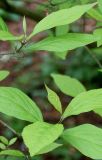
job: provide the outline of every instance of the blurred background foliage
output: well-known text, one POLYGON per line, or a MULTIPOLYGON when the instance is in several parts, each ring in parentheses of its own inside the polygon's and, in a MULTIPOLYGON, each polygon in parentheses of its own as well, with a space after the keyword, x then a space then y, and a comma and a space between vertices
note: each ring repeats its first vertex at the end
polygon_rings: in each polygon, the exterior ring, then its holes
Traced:
MULTIPOLYGON (((1 85, 11 86, 16 87, 22 90, 36 102, 40 107, 42 111, 46 121, 54 123, 59 121, 59 115, 53 108, 49 103, 47 99, 47 94, 44 86, 44 82, 46 82, 50 88, 56 91, 59 95, 62 103, 64 107, 70 102, 71 98, 63 94, 55 85, 50 76, 51 73, 59 73, 71 76, 80 80, 84 84, 87 89, 91 89, 98 88, 102 87, 102 74, 99 70, 99 66, 96 62, 98 58, 98 60, 101 65, 102 61, 102 47, 97 48, 95 43, 88 46, 90 50, 88 50, 85 48, 79 48, 72 51, 68 51, 66 58, 64 59, 60 58, 67 53, 49 53, 45 51, 35 52, 31 54, 25 56, 14 54, 15 55, 10 54, 9 50, 14 50, 15 46, 20 45, 14 42, 9 43, 5 42, 0 42, 0 69, 6 69, 10 71, 10 76, 5 80, 1 82, 1 85), (8 54, 2 55, 2 51, 8 51, 8 54)), ((27 21, 27 35, 31 32, 35 24, 48 14, 54 11, 64 8, 69 8, 78 4, 83 4, 91 2, 96 2, 96 0, 4 0, 0 0, 0 14, 3 18, 9 27, 10 31, 16 35, 22 33, 22 19, 25 14, 27 21)), ((34 37, 32 41, 38 41, 47 35, 58 35, 65 34, 68 32, 75 32, 92 33, 94 29, 98 27, 102 27, 102 21, 97 21, 88 15, 86 15, 76 22, 69 26, 65 26, 41 33, 34 37)), ((89 160, 70 146, 64 146, 48 154, 38 157, 32 158, 32 160, 82 160, 89 160)), ((64 124, 69 127, 84 123, 88 123, 97 124, 98 126, 102 126, 102 120, 99 116, 94 113, 90 112, 78 116, 74 116, 65 121, 64 124)), ((6 122, 16 130, 20 133, 27 122, 18 120, 14 118, 0 114, 0 118, 6 122)), ((8 129, 0 125, 0 135, 5 135, 9 139, 14 136, 8 129)), ((11 147, 18 148, 21 146, 21 142, 17 141, 17 143, 11 147)), ((0 157, 0 160, 4 160, 5 157, 0 157)), ((11 160, 11 157, 6 157, 7 160, 11 160)), ((18 158, 12 158, 12 160, 18 160, 18 158)))

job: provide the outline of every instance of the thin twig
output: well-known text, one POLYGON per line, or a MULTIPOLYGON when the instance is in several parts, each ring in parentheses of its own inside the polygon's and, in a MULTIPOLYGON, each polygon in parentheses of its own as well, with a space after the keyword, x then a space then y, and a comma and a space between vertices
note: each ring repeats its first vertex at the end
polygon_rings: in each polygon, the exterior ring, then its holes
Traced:
POLYGON ((20 137, 20 134, 15 131, 14 129, 4 122, 5 121, 0 120, 0 123, 5 127, 9 129, 12 133, 18 137, 20 137))
POLYGON ((62 116, 58 122, 58 124, 61 124, 63 121, 63 119, 62 116))
POLYGON ((24 47, 26 43, 21 43, 21 46, 15 51, 19 53, 23 47, 24 47))
POLYGON ((102 68, 102 64, 101 63, 92 51, 86 46, 85 47, 85 48, 87 51, 91 56, 97 64, 98 65, 101 70, 102 68))

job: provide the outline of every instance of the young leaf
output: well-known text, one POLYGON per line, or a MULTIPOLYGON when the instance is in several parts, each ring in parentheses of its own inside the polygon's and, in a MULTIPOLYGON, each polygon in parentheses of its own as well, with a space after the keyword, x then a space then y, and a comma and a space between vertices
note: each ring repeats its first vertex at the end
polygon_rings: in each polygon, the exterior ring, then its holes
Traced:
POLYGON ((17 140, 17 137, 13 138, 9 141, 9 146, 14 144, 17 140))
POLYGON ((1 81, 7 77, 9 75, 9 71, 3 70, 1 70, 0 73, 0 81, 1 81))
POLYGON ((6 146, 2 143, 0 143, 0 149, 5 150, 6 148, 6 146))
POLYGON ((57 148, 62 146, 62 144, 54 143, 52 143, 50 144, 39 151, 37 154, 44 154, 52 151, 57 148))
POLYGON ((100 37, 95 36, 91 34, 74 33, 73 33, 68 33, 68 34, 60 36, 54 37, 50 37, 43 39, 45 40, 41 40, 41 41, 36 43, 32 43, 32 44, 27 46, 24 51, 27 52, 31 52, 37 50, 43 50, 52 51, 63 52, 69 50, 75 49, 79 47, 85 46, 86 45, 97 41, 100 40, 100 37))
POLYGON ((98 3, 92 3, 94 4, 81 5, 72 7, 72 8, 67 9, 63 9, 52 13, 40 21, 35 27, 29 38, 30 38, 34 35, 42 31, 58 26, 63 25, 69 24, 79 19, 83 14, 89 10, 98 3))
POLYGON ((47 85, 45 85, 48 95, 48 99, 50 103, 54 106, 54 108, 62 114, 62 106, 59 98, 57 94, 49 88, 48 89, 47 85))
POLYGON ((43 122, 35 122, 35 123, 28 126, 24 128, 22 135, 24 140, 25 145, 28 147, 29 151, 31 156, 37 155, 44 147, 46 147, 55 141, 61 134, 63 130, 63 125, 59 124, 54 125, 43 122))
POLYGON ((63 116, 62 120, 63 119, 69 116, 73 115, 77 115, 84 112, 88 112, 92 110, 98 109, 102 109, 102 89, 93 89, 95 90, 91 90, 86 92, 81 93, 73 99, 66 109, 63 115, 63 116))
POLYGON ((74 128, 65 130, 62 135, 62 137, 65 141, 69 143, 76 148, 83 154, 88 157, 92 158, 93 159, 102 159, 102 129, 96 127, 90 124, 85 124, 74 128))
POLYGON ((0 16, 0 30, 7 31, 8 33, 8 28, 6 24, 2 18, 0 16))
POLYGON ((23 38, 23 35, 19 36, 15 36, 10 33, 11 32, 4 31, 0 31, 0 40, 5 41, 19 40, 23 38))
POLYGON ((0 152, 0 156, 4 155, 5 157, 5 155, 10 156, 23 157, 25 156, 21 151, 17 150, 13 150, 7 149, 9 150, 5 150, 0 152))
POLYGON ((8 139, 3 136, 0 136, 0 141, 6 145, 8 145, 8 139))
POLYGON ((25 36, 26 34, 26 20, 24 15, 23 22, 23 29, 25 36))
POLYGON ((1 112, 10 116, 12 116, 16 118, 18 118, 22 120, 30 121, 31 122, 42 121, 42 115, 38 107, 37 106, 28 96, 18 89, 10 87, 0 87, 0 112, 1 112))
POLYGON ((76 79, 72 78, 68 76, 57 74, 52 74, 52 76, 56 84, 60 90, 64 93, 73 97, 74 97, 81 93, 81 92, 85 92, 86 90, 84 86, 76 79))

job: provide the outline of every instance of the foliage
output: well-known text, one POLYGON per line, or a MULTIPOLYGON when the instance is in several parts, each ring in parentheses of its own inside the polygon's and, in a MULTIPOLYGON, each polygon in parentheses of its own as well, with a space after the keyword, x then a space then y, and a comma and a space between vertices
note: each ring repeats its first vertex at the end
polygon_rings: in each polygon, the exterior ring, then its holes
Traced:
MULTIPOLYGON (((13 87, 0 87, 0 112, 7 115, 14 117, 18 119, 28 121, 30 124, 24 127, 22 133, 19 134, 10 127, 6 125, 17 137, 12 138, 14 139, 9 140, 3 136, 0 136, 0 155, 11 156, 24 157, 29 160, 37 155, 43 154, 53 150, 60 147, 66 143, 70 144, 80 151, 84 155, 93 159, 102 159, 102 132, 101 128, 96 127, 90 124, 85 124, 76 127, 65 129, 62 121, 66 118, 73 115, 78 115, 85 112, 93 111, 101 115, 102 111, 102 89, 95 89, 87 91, 83 85, 79 81, 72 77, 53 73, 52 75, 51 75, 57 85, 62 92, 70 96, 74 97, 64 111, 59 96, 45 84, 46 89, 48 94, 48 100, 61 115, 58 123, 54 124, 48 123, 44 121, 42 113, 39 108, 37 104, 30 99, 27 95, 18 89, 13 87), (16 142, 17 138, 23 140, 24 150, 14 150, 9 147, 16 142), (57 142, 60 138, 61 143, 57 142)), ((61 27, 61 26, 73 23, 80 18, 85 14, 89 15, 96 19, 97 15, 97 10, 93 11, 93 7, 97 5, 100 10, 98 15, 101 14, 101 1, 98 1, 98 3, 86 4, 76 5, 69 8, 61 7, 64 8, 50 14, 46 17, 41 20, 35 27, 30 35, 26 34, 27 30, 27 26, 25 16, 23 19, 23 34, 19 36, 15 36, 11 33, 10 33, 8 28, 4 21, 0 18, 0 40, 5 41, 17 41, 21 42, 21 46, 16 49, 16 54, 24 51, 28 53, 37 50, 45 50, 50 51, 55 53, 60 52, 59 54, 64 53, 64 58, 66 55, 68 50, 72 50, 80 47, 84 47, 88 50, 85 46, 96 41, 98 46, 102 45, 101 29, 96 29, 92 34, 74 33, 67 33, 66 26, 64 26, 66 31, 60 35, 57 29, 57 36, 53 35, 53 36, 48 35, 48 37, 39 42, 27 44, 32 37, 41 32, 55 27, 61 27)), ((8 71, 0 71, 0 80, 2 80, 8 76, 8 71)), ((59 5, 61 3, 58 1, 59 5)), ((101 17, 99 15, 98 19, 101 17)), ((51 3, 55 3, 54 1, 51 3)))

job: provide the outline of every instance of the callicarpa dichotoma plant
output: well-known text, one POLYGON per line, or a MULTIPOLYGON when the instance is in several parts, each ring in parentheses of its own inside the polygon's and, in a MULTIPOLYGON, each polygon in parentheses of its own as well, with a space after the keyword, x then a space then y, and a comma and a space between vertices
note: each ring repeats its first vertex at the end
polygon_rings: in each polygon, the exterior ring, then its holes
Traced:
MULTIPOLYGON (((32 159, 32 157, 49 152, 59 147, 61 147, 65 144, 70 144, 78 150, 84 155, 93 159, 102 159, 102 129, 90 124, 85 124, 81 125, 71 128, 66 129, 63 125, 62 121, 73 115, 78 115, 82 113, 92 111, 102 116, 102 89, 95 89, 87 91, 85 87, 76 79, 64 75, 53 73, 51 76, 58 87, 63 93, 74 98, 71 101, 64 111, 59 96, 53 91, 45 84, 45 87, 48 94, 48 100, 53 106, 60 114, 60 119, 56 124, 52 124, 45 122, 42 113, 36 103, 30 99, 27 95, 17 88, 0 86, 0 112, 9 116, 17 118, 24 121, 28 121, 30 124, 24 127, 22 133, 18 133, 7 125, 5 124, 16 136, 14 139, 9 140, 2 135, 0 137, 0 156, 12 156, 23 157, 28 160, 32 159), (10 149, 10 146, 16 142, 17 138, 22 139, 26 151, 10 149), (62 141, 59 144, 59 138, 62 141)), ((55 27, 63 26, 69 24, 69 25, 79 19, 85 14, 99 20, 99 17, 102 21, 102 4, 101 0, 95 3, 78 5, 67 9, 61 9, 48 15, 37 24, 31 34, 29 35, 26 34, 27 29, 25 16, 23 22, 23 29, 24 33, 22 35, 16 36, 9 32, 9 29, 1 17, 0 20, 0 41, 18 41, 21 45, 16 48, 15 53, 19 53, 30 54, 30 52, 40 50, 44 50, 56 53, 60 57, 64 58, 68 50, 72 50, 80 47, 84 47, 90 43, 97 42, 98 46, 102 45, 102 35, 101 37, 102 29, 100 28, 94 30, 92 34, 78 33, 67 33, 64 35, 53 36, 49 36, 38 42, 33 42, 28 45, 28 43, 32 37, 41 32, 55 27), (100 9, 100 12, 96 9, 100 9)), ((8 76, 9 72, 3 69, 0 73, 0 80, 2 80, 8 76)), ((5 123, 0 120, 2 124, 5 123)))

